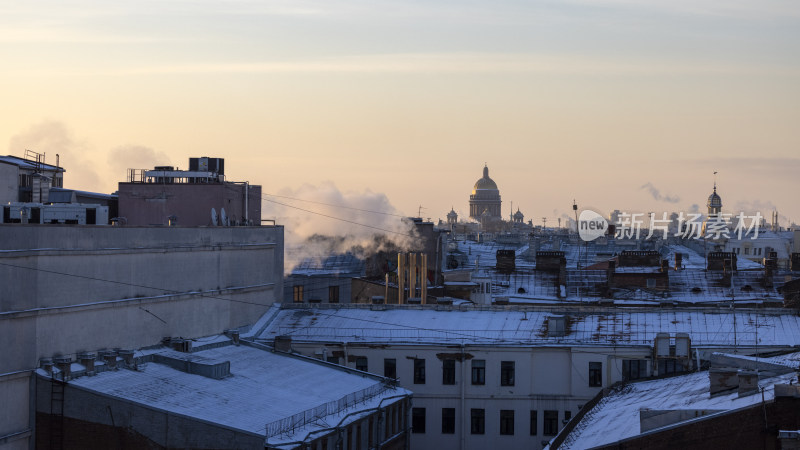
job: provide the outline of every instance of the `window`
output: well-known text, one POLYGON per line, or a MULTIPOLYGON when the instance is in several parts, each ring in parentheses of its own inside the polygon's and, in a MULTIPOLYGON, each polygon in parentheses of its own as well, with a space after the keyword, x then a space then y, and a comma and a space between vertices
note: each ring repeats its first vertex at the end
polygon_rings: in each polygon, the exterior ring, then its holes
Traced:
POLYGON ((455 385, 455 360, 447 359, 442 361, 442 385, 455 385))
POLYGON ((571 411, 567 410, 564 413, 564 423, 565 425, 570 421, 571 417, 571 411))
POLYGON ((392 358, 384 358, 384 376, 388 378, 397 379, 396 364, 396 359, 392 358))
POLYGON ((441 430, 442 434, 455 434, 455 408, 442 408, 442 428, 441 430))
POLYGON ((485 409, 471 409, 471 434, 485 434, 485 409))
POLYGON ((647 360, 623 360, 622 367, 622 372, 623 380, 626 381, 639 379, 647 377, 647 360))
POLYGON ((298 303, 302 303, 303 301, 303 287, 304 286, 301 285, 297 286, 293 286, 293 302, 298 303))
POLYGON ((485 360, 472 360, 472 385, 485 385, 485 367, 486 363, 485 360))
POLYGON ((425 408, 416 408, 412 408, 412 433, 425 433, 426 412, 425 408))
POLYGON ((500 410, 500 435, 514 435, 514 410, 500 410))
POLYGON ((534 436, 538 434, 538 411, 536 410, 530 410, 530 436, 534 436))
POLYGON ((602 387, 602 362, 589 362, 589 387, 602 387))
POLYGON ((656 287, 656 280, 652 278, 648 278, 647 280, 646 278, 646 287, 651 289, 656 287))
POLYGON ((501 361, 501 386, 515 386, 515 361, 501 361))
POLYGON ((357 357, 356 360, 356 369, 362 371, 367 372, 368 370, 368 361, 367 357, 357 357))
POLYGON ((749 255, 750 253, 750 249, 749 247, 745 247, 744 249, 744 253, 745 255, 749 255))
POLYGON ((329 303, 339 303, 339 286, 329 286, 328 291, 328 299, 329 303))
POLYGON ((425 384, 425 359, 414 359, 413 384, 425 384))
POLYGON ((558 411, 546 410, 544 413, 543 434, 549 436, 555 436, 558 432, 558 411))

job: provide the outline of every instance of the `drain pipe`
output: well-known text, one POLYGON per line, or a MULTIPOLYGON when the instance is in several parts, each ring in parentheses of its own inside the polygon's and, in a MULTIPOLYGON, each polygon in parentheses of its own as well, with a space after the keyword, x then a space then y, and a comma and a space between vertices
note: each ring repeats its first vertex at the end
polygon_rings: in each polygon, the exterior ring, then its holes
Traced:
POLYGON ((466 426, 466 420, 465 397, 466 373, 465 345, 462 340, 461 349, 461 382, 460 397, 462 425, 460 428, 460 443, 461 441, 460 449, 465 450, 466 426))

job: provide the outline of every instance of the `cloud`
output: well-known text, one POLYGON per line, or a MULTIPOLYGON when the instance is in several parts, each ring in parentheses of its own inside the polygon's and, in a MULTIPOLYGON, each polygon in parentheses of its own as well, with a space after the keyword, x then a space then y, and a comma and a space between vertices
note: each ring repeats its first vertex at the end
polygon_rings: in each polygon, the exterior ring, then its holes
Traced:
POLYGON ((46 163, 55 165, 57 157, 60 166, 65 168, 64 188, 92 190, 98 188, 102 184, 94 160, 85 156, 91 152, 91 147, 86 141, 76 138, 63 122, 48 120, 31 126, 28 130, 19 133, 11 138, 9 144, 9 154, 20 157, 24 156, 26 149, 45 155, 46 163))
POLYGON ((108 156, 108 163, 112 170, 112 178, 117 179, 125 179, 128 169, 151 169, 156 166, 170 165, 170 159, 166 153, 157 151, 151 148, 139 145, 124 145, 113 148, 108 156))
POLYGON ((648 182, 640 187, 640 189, 646 189, 650 193, 654 200, 666 202, 671 203, 676 203, 680 202, 680 198, 677 196, 661 195, 660 191, 650 182, 648 182))
POLYGON ((284 188, 275 195, 264 194, 262 217, 274 217, 278 224, 285 225, 285 270, 288 274, 293 267, 307 258, 323 258, 332 254, 352 252, 363 258, 382 250, 396 247, 407 250, 415 244, 417 239, 413 226, 396 209, 385 194, 366 190, 362 192, 342 192, 331 182, 324 182, 318 185, 305 184, 296 189, 284 188))

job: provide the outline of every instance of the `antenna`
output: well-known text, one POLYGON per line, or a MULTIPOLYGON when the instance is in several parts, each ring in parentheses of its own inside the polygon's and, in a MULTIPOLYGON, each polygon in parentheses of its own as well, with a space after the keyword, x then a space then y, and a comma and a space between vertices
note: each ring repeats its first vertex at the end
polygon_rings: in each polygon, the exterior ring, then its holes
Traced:
POLYGON ((420 218, 422 217, 421 212, 422 209, 428 209, 420 205, 418 209, 418 216, 416 216, 420 218))
POLYGON ((223 226, 229 226, 229 222, 228 217, 224 208, 223 206, 220 211, 220 224, 223 226))
POLYGON ((211 211, 211 222, 213 226, 218 226, 218 218, 216 210, 212 206, 211 211))

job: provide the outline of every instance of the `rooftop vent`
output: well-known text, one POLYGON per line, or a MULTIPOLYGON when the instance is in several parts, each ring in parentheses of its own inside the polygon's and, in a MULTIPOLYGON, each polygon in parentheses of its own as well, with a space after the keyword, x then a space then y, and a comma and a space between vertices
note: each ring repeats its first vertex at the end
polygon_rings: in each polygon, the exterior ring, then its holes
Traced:
POLYGON ((287 352, 291 352, 292 339, 291 336, 276 336, 274 340, 274 347, 276 351, 287 352))

